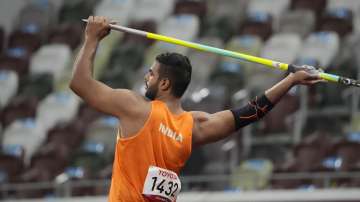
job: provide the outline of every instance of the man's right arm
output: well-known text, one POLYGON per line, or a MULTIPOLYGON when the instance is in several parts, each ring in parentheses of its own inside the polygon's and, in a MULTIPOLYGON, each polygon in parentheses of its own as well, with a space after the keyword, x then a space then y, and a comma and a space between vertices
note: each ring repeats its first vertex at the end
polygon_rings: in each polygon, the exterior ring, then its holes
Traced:
POLYGON ((74 69, 73 76, 70 83, 70 88, 86 102, 98 110, 121 118, 124 116, 129 117, 135 117, 145 111, 144 108, 149 108, 150 104, 141 96, 127 89, 114 89, 94 79, 92 75, 93 73, 93 63, 97 47, 101 39, 105 37, 109 33, 108 20, 104 18, 98 17, 95 18, 89 17, 89 21, 85 33, 85 41, 78 55, 74 64, 74 69))

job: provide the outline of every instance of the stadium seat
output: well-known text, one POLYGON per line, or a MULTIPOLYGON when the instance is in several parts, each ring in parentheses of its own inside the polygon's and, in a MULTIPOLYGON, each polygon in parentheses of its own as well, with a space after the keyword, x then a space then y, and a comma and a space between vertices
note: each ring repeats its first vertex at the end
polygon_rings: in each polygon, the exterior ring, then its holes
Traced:
POLYGON ((50 93, 53 89, 52 82, 53 82, 53 78, 51 75, 47 74, 40 74, 36 75, 30 75, 23 79, 20 83, 19 96, 26 97, 35 97, 40 100, 42 99, 50 93))
POLYGON ((239 26, 239 30, 238 34, 243 35, 253 35, 258 36, 264 41, 265 41, 272 35, 273 29, 273 24, 272 26, 273 20, 271 16, 271 15, 265 12, 257 12, 253 13, 248 13, 246 18, 244 22, 239 26))
POLYGON ((211 81, 213 83, 217 83, 226 86, 227 90, 229 94, 233 94, 236 91, 244 87, 245 83, 245 73, 243 65, 234 60, 233 61, 227 60, 228 61, 223 61, 219 64, 217 65, 216 69, 212 72, 211 81))
POLYGON ((269 179, 271 175, 273 170, 273 166, 272 162, 266 159, 250 159, 243 161, 235 170, 235 171, 231 173, 231 183, 232 187, 241 190, 251 190, 262 189, 266 187, 268 185, 269 179))
POLYGON ((340 1, 332 0, 328 0, 327 6, 327 10, 342 9, 350 9, 353 15, 353 21, 354 31, 356 31, 358 33, 360 30, 360 2, 356 0, 346 0, 340 1))
POLYGON ((40 48, 33 56, 31 59, 30 70, 31 74, 41 74, 46 73, 52 75, 55 81, 57 81, 61 77, 71 58, 71 52, 70 47, 64 44, 51 44, 49 45, 45 45, 40 48))
MULTIPOLYGON (((158 24, 156 21, 152 20, 138 20, 136 21, 131 21, 129 25, 130 28, 136 29, 153 33, 156 33, 157 28, 158 24)), ((148 39, 145 37, 137 35, 126 33, 125 32, 123 39, 122 38, 122 43, 124 43, 131 42, 133 47, 131 48, 136 48, 137 45, 141 46, 142 44, 146 46, 147 47, 153 44, 154 42, 154 40, 148 39)))
MULTIPOLYGON (((207 53, 201 52, 197 50, 191 50, 188 56, 192 66, 193 67, 192 72, 192 81, 189 86, 187 92, 189 94, 190 94, 196 89, 202 88, 205 87, 207 82, 209 81, 211 73, 215 70, 216 65, 219 59, 219 56, 215 54, 211 53, 207 53)), ((212 46, 221 48, 223 45, 221 40, 217 38, 211 37, 201 37, 198 42, 202 44, 206 44, 212 46)))
POLYGON ((202 29, 200 35, 202 36, 213 37, 217 37, 222 39, 222 41, 228 41, 234 34, 236 32, 238 23, 236 24, 229 18, 231 17, 223 16, 210 16, 206 18, 205 18, 202 29))
POLYGON ((4 48, 4 43, 5 45, 4 41, 5 43, 5 34, 4 30, 2 26, 0 26, 0 54, 1 54, 4 48))
POLYGON ((51 75, 47 74, 39 74, 35 75, 30 75, 22 80, 20 83, 19 95, 25 97, 37 97, 38 99, 42 99, 47 95, 53 90, 53 78, 51 75))
POLYGON ((42 36, 38 26, 37 25, 29 24, 31 25, 26 25, 12 32, 9 37, 8 46, 9 48, 16 47, 24 48, 31 54, 34 52, 43 44, 44 40, 42 36))
MULTIPOLYGON (((181 15, 172 16, 168 18, 158 26, 158 33, 164 35, 173 37, 188 41, 194 41, 197 36, 199 32, 200 26, 200 22, 198 16, 192 15, 183 14, 181 15)), ((144 63, 145 67, 150 67, 152 64, 156 55, 166 52, 176 52, 187 55, 188 48, 184 47, 159 41, 157 41, 147 50, 144 63)))
POLYGON ((54 92, 46 97, 43 101, 40 102, 37 111, 37 122, 42 123, 45 130, 47 130, 53 127, 57 124, 63 122, 68 122, 74 118, 77 112, 79 105, 79 101, 78 97, 71 92, 54 92))
POLYGON ((199 111, 205 111, 209 113, 214 113, 224 108, 229 101, 228 98, 228 92, 226 86, 225 86, 221 84, 210 83, 205 87, 197 89, 187 96, 187 97, 184 101, 184 108, 199 111))
MULTIPOLYGON (((96 0, 78 0, 74 1, 68 0, 64 0, 62 7, 60 9, 59 17, 59 21, 60 23, 67 22, 74 22, 78 23, 80 19, 89 18, 87 17, 91 15, 94 13, 94 9, 95 5, 99 2, 96 0)), ((119 10, 120 14, 122 11, 119 10)), ((107 2, 110 0, 106 0, 107 2)), ((104 2, 106 1, 101 1, 104 2)))
POLYGON ((225 18, 227 19, 229 23, 233 23, 233 25, 236 30, 236 26, 241 22, 242 22, 245 16, 248 3, 248 1, 246 0, 229 0, 225 1, 211 0, 207 0, 207 14, 206 18, 213 18, 211 17, 220 18, 225 18))
MULTIPOLYGON (((50 129, 47 136, 46 145, 50 145, 50 149, 53 146, 57 147, 56 143, 57 144, 64 144, 69 147, 67 148, 71 151, 78 147, 83 140, 84 137, 86 132, 85 124, 83 120, 79 119, 74 119, 69 123, 61 123, 50 129)), ((46 149, 44 151, 46 154, 46 149)))
POLYGON ((355 171, 360 169, 359 162, 360 164, 360 159, 358 154, 360 150, 360 146, 359 142, 341 141, 335 145, 334 148, 336 151, 337 156, 338 156, 341 161, 341 164, 339 168, 340 171, 355 171))
POLYGON ((330 32, 315 32, 317 33, 313 33, 307 37, 303 43, 303 45, 299 53, 299 59, 307 58, 311 58, 317 60, 319 63, 320 67, 324 68, 328 67, 335 58, 337 53, 338 53, 340 45, 340 41, 339 37, 336 33, 330 32), (325 50, 327 51, 322 51, 325 50))
POLYGON ((30 97, 16 96, 16 97, 12 99, 10 103, 2 110, 1 117, 1 121, 4 128, 4 129, 14 121, 14 120, 24 118, 30 117, 34 118, 36 115, 36 108, 39 100, 35 97, 30 97))
POLYGON ((136 15, 131 15, 130 19, 132 20, 130 21, 153 21, 158 24, 159 23, 163 21, 168 17, 169 17, 172 12, 174 8, 175 1, 173 0, 140 0, 135 3, 134 7, 136 7, 136 15), (153 14, 156 13, 156 15, 153 14))
POLYGON ((77 22, 66 22, 64 23, 59 25, 52 29, 49 35, 49 43, 61 44, 65 44, 69 46, 71 50, 75 50, 79 45, 81 41, 82 32, 83 32, 82 26, 81 22, 75 23, 77 22))
POLYGON ((276 107, 269 112, 264 118, 264 127, 262 132, 265 134, 280 134, 286 132, 292 132, 293 126, 294 128, 293 122, 289 122, 289 117, 295 112, 299 109, 299 97, 296 95, 288 93, 282 99, 279 103, 277 103, 276 107))
MULTIPOLYGON (((33 157, 30 167, 24 171, 21 175, 18 176, 18 182, 23 183, 46 182, 50 182, 54 180, 56 176, 57 176, 63 171, 65 167, 64 162, 60 159, 55 158, 52 156, 38 156, 34 158, 33 157)), ((50 187, 44 187, 44 188, 33 190, 25 190, 17 192, 16 195, 19 198, 40 198, 51 195, 54 195, 55 190, 50 187)))
POLYGON ((320 15, 326 7, 327 1, 328 0, 318 0, 314 1, 302 0, 292 0, 291 3, 291 8, 295 10, 298 9, 306 9, 314 11, 314 13, 320 15))
POLYGON ((17 76, 21 78, 20 79, 24 77, 28 74, 29 68, 29 54, 26 50, 26 49, 19 47, 15 47, 17 48, 10 48, 6 50, 4 54, 0 56, 0 69, 4 69, 14 71, 19 75, 17 76))
POLYGON ((0 183, 13 182, 16 180, 16 176, 17 176, 21 173, 25 166, 24 165, 24 152, 25 154, 23 147, 22 147, 18 145, 2 145, 2 150, 0 154, 0 172, 4 172, 1 174, 3 175, 0 183))
POLYGON ((279 20, 282 16, 281 15, 287 10, 290 5, 290 0, 279 0, 275 1, 261 0, 250 0, 249 3, 247 11, 249 13, 265 13, 270 14, 273 20, 273 25, 275 30, 277 29, 279 20))
POLYGON ((359 12, 360 4, 360 2, 356 0, 344 0, 340 1, 336 0, 326 0, 328 1, 327 4, 326 9, 329 10, 337 9, 341 9, 345 8, 351 10, 354 15, 358 12, 359 12))
MULTIPOLYGON (((56 17, 56 22, 58 22, 58 18, 60 10, 64 5, 64 3, 68 0, 47 0, 50 4, 51 2, 52 8, 53 6, 54 13, 56 17)), ((35 2, 35 3, 39 2, 42 3, 40 2, 44 0, 31 0, 35 2)))
MULTIPOLYGON (((301 42, 302 42, 301 38, 298 34, 292 33, 278 33, 271 36, 266 42, 263 47, 261 51, 260 56, 261 57, 281 62, 288 63, 293 63, 297 57, 299 52, 301 48, 301 42)), ((253 74, 249 74, 249 79, 248 87, 253 90, 257 94, 262 92, 279 80, 283 77, 283 73, 280 70, 261 67, 262 68, 256 71, 259 72, 255 75, 253 74)))
POLYGON ((17 93, 18 88, 18 84, 19 80, 18 76, 14 71, 6 70, 0 70, 0 89, 2 89, 0 92, 0 109, 4 108, 15 94, 17 93))
POLYGON ((29 164, 32 156, 36 151, 45 139, 46 135, 45 131, 42 125, 36 122, 34 118, 26 118, 24 119, 18 119, 11 124, 11 125, 7 127, 4 133, 3 140, 3 145, 18 145, 22 147, 25 151, 24 157, 24 161, 25 165, 29 164))
POLYGON ((21 11, 20 10, 19 15, 17 19, 17 26, 20 28, 28 26, 36 26, 39 31, 39 33, 42 37, 43 38, 47 37, 48 32, 51 27, 55 25, 56 19, 56 13, 54 12, 54 8, 51 2, 47 1, 32 1, 23 7, 21 11))
MULTIPOLYGON (((225 49, 231 50, 233 51, 242 53, 255 56, 259 56, 263 45, 262 39, 257 36, 251 35, 234 35, 227 43, 225 49)), ((237 63, 241 65, 245 81, 245 83, 249 83, 249 78, 262 71, 262 67, 260 67, 257 65, 253 63, 247 62, 240 60, 233 59, 228 57, 224 57, 221 59, 223 63, 224 62, 237 63)))
POLYGON ((15 0, 11 1, 0 1, 0 24, 3 28, 4 30, 7 34, 14 30, 16 26, 17 25, 13 23, 16 22, 16 21, 20 11, 28 2, 29 1, 18 0, 15 0))
MULTIPOLYGON (((184 47, 159 41, 156 41, 151 47, 146 50, 145 58, 143 66, 139 71, 139 76, 144 76, 147 71, 153 63, 156 56, 162 53, 169 52, 175 52, 186 55, 188 52, 189 48, 184 47)), ((140 81, 140 82, 144 83, 141 81, 140 81)))
POLYGON ((134 39, 129 39, 120 46, 116 46, 112 52, 109 61, 108 60, 107 68, 102 75, 100 79, 108 85, 114 88, 131 88, 136 80, 136 71, 141 67, 143 60, 145 49, 145 45, 141 43, 139 44, 132 40, 134 39), (133 45, 136 43, 138 45, 133 45))
POLYGON ((194 41, 194 39, 198 36, 200 29, 200 23, 199 19, 196 15, 186 14, 178 14, 180 15, 175 15, 171 16, 161 23, 160 24, 158 28, 158 33, 161 34, 189 41, 194 41))
POLYGON ((345 37, 345 36, 353 31, 353 14, 351 10, 346 8, 337 8, 335 9, 327 10, 323 15, 321 19, 320 20, 319 30, 322 31, 331 31, 335 32, 341 37, 345 37))
MULTIPOLYGON (((315 132, 305 137, 300 143, 295 145, 292 152, 292 156, 285 161, 282 165, 274 170, 274 173, 296 174, 294 173, 298 172, 315 172, 330 171, 324 167, 323 160, 326 157, 331 153, 331 148, 333 144, 332 139, 328 133, 319 131, 315 131, 315 132)), ((320 188, 323 187, 323 181, 317 179, 311 178, 295 179, 283 179, 279 178, 271 180, 271 184, 272 188, 277 189, 305 189, 308 187, 320 188)))
POLYGON ((105 147, 102 143, 97 142, 87 141, 85 140, 81 146, 80 147, 80 151, 76 154, 72 164, 74 166, 79 166, 83 168, 87 171, 88 171, 91 176, 87 176, 93 178, 94 178, 99 171, 103 168, 103 166, 113 160, 111 155, 110 156, 106 154, 105 147))
POLYGON ((333 144, 332 140, 329 135, 331 135, 320 131, 316 131, 303 139, 301 143, 297 144, 293 150, 294 161, 289 164, 285 163, 284 165, 287 165, 284 170, 291 170, 299 172, 305 172, 318 171, 322 169, 322 160, 331 152, 331 148, 333 144))
MULTIPOLYGON (((102 146, 103 147, 102 152, 103 154, 107 156, 111 156, 115 149, 116 136, 118 132, 119 127, 120 128, 118 119, 114 117, 109 116, 105 116, 98 119, 90 125, 85 138, 86 140, 90 145, 87 145, 91 147, 92 144, 98 144, 102 146)), ((88 148, 86 149, 90 149, 92 148, 88 148)))
MULTIPOLYGON (((115 33, 111 34, 104 39, 103 39, 101 44, 99 45, 97 53, 94 64, 94 78, 99 79, 104 73, 107 69, 107 65, 113 51, 115 47, 119 46, 121 40, 124 35, 115 33)), ((68 73, 72 71, 70 70, 72 69, 68 70, 68 73)))
POLYGON ((86 125, 83 127, 89 127, 90 124, 101 116, 103 115, 103 114, 91 107, 87 104, 83 103, 84 104, 81 104, 79 109, 78 112, 77 116, 79 120, 84 121, 82 122, 86 125))
POLYGON ((131 19, 132 12, 134 8, 135 4, 135 1, 130 0, 118 1, 107 0, 100 2, 95 8, 95 15, 104 16, 108 17, 109 18, 116 22, 120 23, 122 25, 127 25, 131 19))
POLYGON ((198 16, 201 21, 203 20, 207 13, 207 6, 206 1, 187 0, 182 0, 180 1, 176 1, 175 7, 174 10, 174 14, 178 15, 181 14, 189 14, 198 16))
POLYGON ((309 35, 308 34, 314 30, 315 26, 315 16, 313 12, 309 10, 298 10, 290 11, 286 12, 281 16, 279 24, 279 32, 291 33, 295 33, 300 35, 303 39, 304 38, 309 35))
POLYGON ((302 41, 299 35, 294 33, 279 33, 271 36, 271 38, 265 43, 260 56, 266 58, 277 61, 280 61, 286 63, 293 63, 297 57, 300 50, 302 41))

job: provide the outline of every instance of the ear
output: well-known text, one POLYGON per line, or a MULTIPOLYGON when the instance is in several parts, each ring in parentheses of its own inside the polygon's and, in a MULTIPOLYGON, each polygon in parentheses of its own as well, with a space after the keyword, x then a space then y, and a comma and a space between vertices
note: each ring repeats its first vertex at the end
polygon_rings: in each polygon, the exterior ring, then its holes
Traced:
POLYGON ((171 84, 170 80, 166 78, 165 79, 161 79, 160 85, 160 89, 163 91, 165 91, 170 90, 171 84))

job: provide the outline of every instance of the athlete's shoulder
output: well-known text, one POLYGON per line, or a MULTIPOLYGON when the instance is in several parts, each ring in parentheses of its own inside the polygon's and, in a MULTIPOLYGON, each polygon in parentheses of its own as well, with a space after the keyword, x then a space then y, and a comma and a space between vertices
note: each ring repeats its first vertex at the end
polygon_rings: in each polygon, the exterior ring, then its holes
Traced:
POLYGON ((144 115, 146 115, 149 113, 147 112, 151 110, 151 104, 149 100, 148 100, 143 96, 136 92, 132 90, 126 89, 114 89, 115 93, 114 94, 110 99, 116 100, 117 104, 117 109, 120 110, 124 111, 123 116, 118 118, 131 117, 136 117, 144 115))
POLYGON ((206 112, 202 111, 190 111, 191 114, 195 123, 198 122, 200 122, 205 121, 209 119, 209 116, 210 114, 206 112))

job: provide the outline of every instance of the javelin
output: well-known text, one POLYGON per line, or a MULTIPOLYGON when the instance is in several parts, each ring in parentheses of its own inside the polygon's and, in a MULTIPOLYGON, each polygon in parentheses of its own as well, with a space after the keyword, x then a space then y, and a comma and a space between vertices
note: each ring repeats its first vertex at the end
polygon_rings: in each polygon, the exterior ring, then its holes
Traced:
MULTIPOLYGON (((186 47, 191 48, 202 51, 214 53, 224 56, 235 58, 250 62, 261 64, 268 67, 285 71, 295 72, 299 69, 303 69, 304 67, 293 64, 287 64, 264 58, 249 55, 237 52, 227 50, 209 46, 197 43, 187 41, 163 35, 153 33, 135 29, 113 24, 110 24, 110 28, 114 30, 142 36, 150 39, 167 42, 168 43, 175 44, 186 47)), ((360 81, 336 75, 323 72, 319 72, 318 76, 322 79, 333 82, 343 84, 347 86, 353 86, 360 87, 360 81)), ((87 19, 83 19, 84 22, 87 22, 87 19)))

